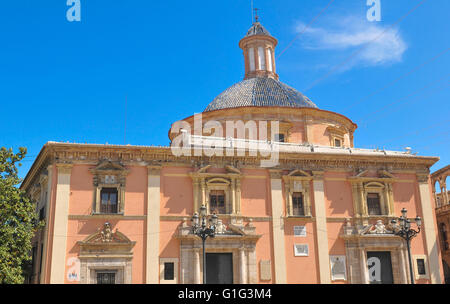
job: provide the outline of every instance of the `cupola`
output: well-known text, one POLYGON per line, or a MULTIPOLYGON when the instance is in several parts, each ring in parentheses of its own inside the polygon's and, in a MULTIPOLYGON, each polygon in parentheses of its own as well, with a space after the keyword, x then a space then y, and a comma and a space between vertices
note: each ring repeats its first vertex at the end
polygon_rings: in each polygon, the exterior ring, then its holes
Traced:
POLYGON ((275 48, 278 42, 262 25, 258 20, 257 15, 255 21, 252 26, 248 31, 245 37, 239 42, 239 46, 243 51, 245 63, 245 79, 260 77, 272 78, 276 80, 280 79, 276 73, 275 56, 275 48))

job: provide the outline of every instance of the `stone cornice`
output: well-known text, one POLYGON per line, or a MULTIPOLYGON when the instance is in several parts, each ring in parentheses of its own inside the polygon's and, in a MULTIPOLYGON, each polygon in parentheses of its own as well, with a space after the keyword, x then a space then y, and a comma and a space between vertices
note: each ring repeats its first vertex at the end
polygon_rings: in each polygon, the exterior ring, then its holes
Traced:
MULTIPOLYGON (((89 144, 62 143, 49 142, 45 144, 20 187, 27 190, 33 180, 39 177, 39 172, 45 167, 56 162, 71 164, 98 164, 99 160, 109 159, 113 161, 120 161, 129 165, 136 164, 137 166, 152 165, 156 161, 163 166, 185 164, 190 167, 195 162, 221 165, 239 163, 241 168, 260 168, 261 157, 247 156, 185 156, 177 157, 172 154, 170 147, 156 147, 109 145, 89 144)), ((279 170, 289 170, 293 167, 301 168, 306 171, 332 170, 339 168, 345 168, 349 169, 363 167, 367 168, 374 167, 387 167, 397 170, 428 171, 430 167, 440 159, 436 157, 413 156, 405 157, 398 156, 360 155, 351 155, 316 153, 280 153, 279 157, 280 161, 279 170)))

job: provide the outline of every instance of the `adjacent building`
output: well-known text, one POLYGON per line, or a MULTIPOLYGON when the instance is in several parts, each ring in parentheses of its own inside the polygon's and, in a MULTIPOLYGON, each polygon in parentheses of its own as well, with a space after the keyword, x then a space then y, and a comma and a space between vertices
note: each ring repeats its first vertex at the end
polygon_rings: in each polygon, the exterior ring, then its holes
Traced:
POLYGON ((212 283, 334 283, 338 284, 369 283, 374 281, 368 259, 378 258, 383 274, 378 283, 409 283, 409 264, 405 243, 391 232, 391 220, 399 216, 403 207, 413 216, 423 217, 423 229, 411 243, 416 283, 443 283, 442 259, 429 169, 440 158, 414 155, 409 152, 361 149, 354 147, 354 136, 357 125, 344 115, 322 109, 301 93, 280 81, 276 71, 275 52, 277 41, 259 22, 255 22, 239 44, 244 56, 245 72, 244 79, 227 89, 208 104, 201 116, 191 116, 173 124, 169 133, 170 147, 86 144, 48 142, 42 149, 21 186, 36 201, 37 211, 47 225, 34 238, 32 282, 80 284, 103 283, 202 283, 202 241, 192 233, 191 218, 205 204, 209 213, 219 214, 215 237, 206 241, 207 282, 212 283), (219 133, 232 124, 233 132, 219 133), (226 148, 232 153, 220 153, 226 148), (259 135, 270 134, 266 139, 259 135))
POLYGON ((436 213, 440 239, 443 263, 445 279, 446 283, 450 284, 450 241, 448 237, 450 234, 450 192, 446 187, 448 178, 450 175, 450 164, 442 169, 438 170, 431 175, 431 179, 433 187, 433 192, 436 203, 436 213))

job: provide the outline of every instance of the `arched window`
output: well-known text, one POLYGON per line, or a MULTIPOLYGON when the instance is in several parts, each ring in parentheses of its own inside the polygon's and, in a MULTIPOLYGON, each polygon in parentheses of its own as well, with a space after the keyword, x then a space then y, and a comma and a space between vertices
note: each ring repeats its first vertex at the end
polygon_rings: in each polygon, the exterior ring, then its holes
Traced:
POLYGON ((272 51, 269 47, 268 52, 268 71, 272 72, 273 70, 272 55, 272 51))
POLYGON ((265 70, 266 68, 265 55, 264 48, 262 47, 258 47, 258 52, 259 68, 261 70, 265 70))
POLYGON ((250 48, 248 49, 248 53, 249 65, 250 71, 255 71, 255 61, 254 52, 254 48, 250 48))

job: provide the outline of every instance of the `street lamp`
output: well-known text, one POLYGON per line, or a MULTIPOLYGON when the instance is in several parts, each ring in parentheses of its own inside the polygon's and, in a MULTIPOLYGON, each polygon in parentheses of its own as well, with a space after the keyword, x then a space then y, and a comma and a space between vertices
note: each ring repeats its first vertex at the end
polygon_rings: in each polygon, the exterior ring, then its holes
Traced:
POLYGON ((205 245, 206 239, 209 237, 215 237, 216 226, 218 221, 218 216, 214 213, 210 216, 208 221, 207 209, 205 205, 202 205, 200 209, 200 215, 196 212, 191 219, 192 223, 193 233, 198 236, 202 239, 203 257, 203 284, 206 284, 206 266, 205 245))
POLYGON ((411 284, 414 284, 414 278, 410 245, 412 237, 413 239, 421 231, 422 219, 418 216, 414 219, 417 226, 417 230, 411 229, 411 221, 407 217, 407 209, 403 208, 401 211, 402 215, 397 219, 400 223, 399 226, 397 220, 393 219, 391 222, 393 227, 394 234, 401 237, 406 240, 409 262, 409 267, 411 280, 411 284))

